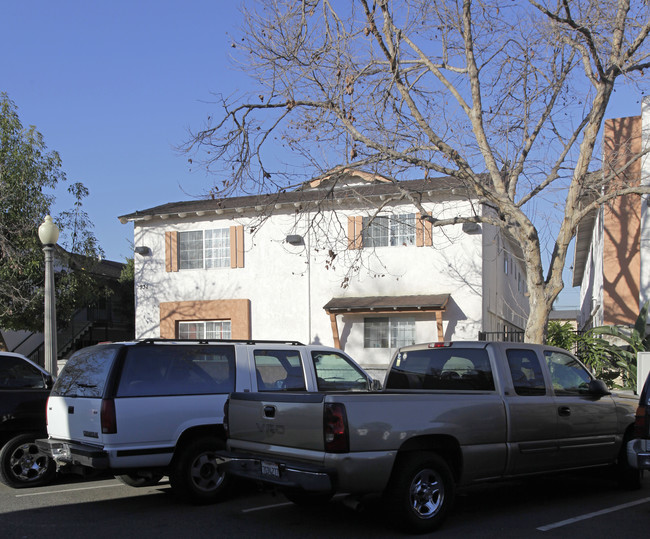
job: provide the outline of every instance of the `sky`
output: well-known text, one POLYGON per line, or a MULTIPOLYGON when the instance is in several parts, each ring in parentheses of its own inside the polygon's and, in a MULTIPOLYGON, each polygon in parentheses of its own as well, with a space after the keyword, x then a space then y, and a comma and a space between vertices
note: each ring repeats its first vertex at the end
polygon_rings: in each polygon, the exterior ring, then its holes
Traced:
MULTIPOLYGON (((214 108, 210 103, 215 94, 229 95, 246 90, 249 83, 245 74, 233 68, 230 60, 231 46, 241 20, 238 0, 2 0, 2 31, 0 37, 0 92, 6 92, 15 104, 24 127, 33 124, 42 135, 49 150, 56 150, 62 158, 62 168, 70 182, 81 182, 91 191, 83 206, 94 225, 94 232, 107 259, 122 262, 132 256, 133 224, 120 224, 118 216, 169 202, 192 199, 203 194, 215 180, 198 171, 191 171, 186 157, 176 149, 188 138, 188 129, 199 129, 214 108)), ((607 118, 639 115, 642 96, 621 89, 614 95, 607 118)), ((577 308, 577 289, 571 289, 570 271, 565 271, 566 290, 555 306, 559 308, 577 308)), ((60 188, 54 212, 69 208, 71 201, 60 188)))

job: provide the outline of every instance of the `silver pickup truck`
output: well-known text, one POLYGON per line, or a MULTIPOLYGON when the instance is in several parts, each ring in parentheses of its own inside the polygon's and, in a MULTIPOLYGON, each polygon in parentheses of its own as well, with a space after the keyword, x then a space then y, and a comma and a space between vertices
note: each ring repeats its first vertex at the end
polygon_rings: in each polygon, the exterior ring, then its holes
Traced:
POLYGON ((229 473, 278 487, 296 504, 325 501, 335 493, 347 493, 359 496, 382 492, 391 521, 408 531, 419 533, 433 530, 442 523, 452 505, 457 487, 490 480, 589 467, 611 466, 628 487, 640 487, 640 472, 628 466, 624 443, 631 435, 636 405, 635 398, 613 394, 567 351, 546 346, 517 343, 481 342, 457 342, 416 345, 400 349, 394 356, 381 391, 357 394, 335 392, 266 394, 232 393, 226 407, 228 436, 225 468, 229 473))

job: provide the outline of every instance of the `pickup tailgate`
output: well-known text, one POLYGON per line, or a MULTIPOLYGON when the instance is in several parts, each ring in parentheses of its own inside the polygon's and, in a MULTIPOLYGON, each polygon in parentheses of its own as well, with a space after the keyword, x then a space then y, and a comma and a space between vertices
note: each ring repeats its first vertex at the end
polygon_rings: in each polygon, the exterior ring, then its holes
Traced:
POLYGON ((323 451, 324 447, 323 430, 323 421, 324 393, 250 393, 231 393, 228 409, 229 439, 231 446, 243 446, 239 442, 287 447, 304 450, 323 451))

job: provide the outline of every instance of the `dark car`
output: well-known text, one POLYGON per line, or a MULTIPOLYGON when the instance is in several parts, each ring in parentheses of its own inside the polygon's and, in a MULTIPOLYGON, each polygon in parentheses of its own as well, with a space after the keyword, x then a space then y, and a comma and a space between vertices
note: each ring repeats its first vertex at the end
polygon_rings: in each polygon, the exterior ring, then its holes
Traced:
POLYGON ((36 447, 35 440, 47 436, 46 419, 46 404, 53 382, 52 376, 46 371, 20 354, 0 351, 0 482, 14 488, 20 488, 44 485, 52 480, 56 473, 56 464, 36 447))

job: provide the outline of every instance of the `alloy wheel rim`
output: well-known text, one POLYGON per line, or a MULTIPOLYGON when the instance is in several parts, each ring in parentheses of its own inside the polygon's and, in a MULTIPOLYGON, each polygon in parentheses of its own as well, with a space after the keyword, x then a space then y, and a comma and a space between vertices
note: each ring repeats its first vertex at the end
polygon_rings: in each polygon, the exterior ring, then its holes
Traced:
POLYGON ((439 474, 432 470, 428 469, 421 471, 416 475, 411 483, 410 492, 410 506, 418 517, 425 519, 431 518, 437 514, 443 504, 444 498, 444 487, 439 474))
POLYGON ((37 446, 33 443, 25 443, 16 448, 11 455, 9 464, 11 471, 16 479, 20 481, 27 482, 37 481, 47 473, 49 465, 49 460, 47 456, 39 450, 37 446))

